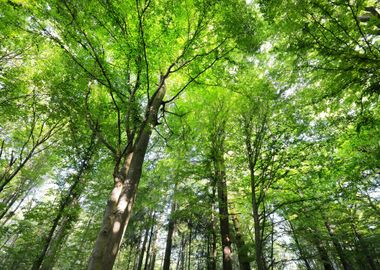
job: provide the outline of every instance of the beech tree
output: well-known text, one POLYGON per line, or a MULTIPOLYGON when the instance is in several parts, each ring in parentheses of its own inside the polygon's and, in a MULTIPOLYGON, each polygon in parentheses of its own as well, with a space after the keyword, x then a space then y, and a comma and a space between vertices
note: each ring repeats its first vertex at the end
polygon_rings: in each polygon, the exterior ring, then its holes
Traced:
POLYGON ((0 2, 0 263, 3 269, 211 269, 344 269, 379 269, 379 166, 379 104, 380 5, 374 0, 301 1, 185 0, 100 0, 96 1, 50 0, 9 0, 0 2))

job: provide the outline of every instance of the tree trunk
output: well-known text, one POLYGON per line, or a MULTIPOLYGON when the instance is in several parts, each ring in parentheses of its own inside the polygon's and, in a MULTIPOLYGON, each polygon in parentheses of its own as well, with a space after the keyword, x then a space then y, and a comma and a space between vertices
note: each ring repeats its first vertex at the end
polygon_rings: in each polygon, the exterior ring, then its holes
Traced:
POLYGON ((214 175, 217 188, 220 228, 220 232, 222 245, 223 263, 223 270, 232 270, 232 257, 230 232, 229 223, 228 205, 227 188, 226 182, 225 167, 223 155, 223 143, 224 143, 222 138, 217 138, 216 141, 220 140, 219 144, 214 147, 219 149, 213 149, 214 157, 213 155, 214 163, 214 175))
POLYGON ((162 75, 160 86, 148 103, 144 120, 134 143, 130 150, 123 166, 119 174, 115 176, 115 183, 109 200, 107 204, 101 228, 96 241, 95 246, 89 261, 88 270, 105 270, 112 269, 126 228, 128 224, 141 176, 144 159, 146 153, 152 130, 157 124, 157 118, 159 109, 166 91, 164 83, 166 78, 162 75))
POLYGON ((291 231, 293 235, 293 238, 294 240, 299 253, 300 257, 303 261, 307 270, 312 270, 312 269, 307 259, 299 242, 298 238, 296 234, 295 229, 291 221, 289 219, 288 222, 290 226, 291 231))
MULTIPOLYGON (((65 210, 70 207, 78 203, 78 200, 81 194, 80 185, 83 181, 83 176, 89 167, 90 160, 92 156, 93 150, 93 140, 89 147, 86 151, 85 155, 75 176, 74 177, 74 182, 70 187, 65 197, 61 201, 56 217, 54 218, 52 226, 45 240, 41 251, 39 255, 33 263, 32 270, 36 270, 40 269, 44 261, 49 248, 54 249, 53 244, 57 247, 62 243, 55 242, 54 239, 62 241, 63 237, 59 236, 54 238, 55 231, 61 222, 61 232, 63 233, 66 227, 70 226, 70 222, 66 221, 67 222, 62 222, 62 220, 65 216, 65 210)), ((45 269, 49 269, 53 266, 49 266, 53 261, 55 259, 50 257, 49 259, 51 263, 47 262, 45 269)), ((50 256, 55 254, 54 251, 50 256)))
MULTIPOLYGON (((180 268, 180 264, 182 263, 183 259, 183 255, 185 248, 185 243, 184 234, 182 234, 181 239, 181 241, 180 248, 178 252, 177 259, 176 270, 179 270, 180 268)), ((183 267, 182 268, 183 270, 183 267)))
POLYGON ((192 226, 190 222, 189 224, 189 238, 188 253, 188 270, 192 269, 191 268, 191 257, 192 249, 191 245, 192 241, 192 226))
POLYGON ((211 212, 211 220, 210 224, 211 238, 211 242, 210 246, 211 246, 209 254, 209 270, 216 270, 216 266, 217 246, 216 223, 215 210, 215 200, 216 192, 215 181, 213 181, 212 184, 212 196, 211 201, 212 199, 211 212))
MULTIPOLYGON (((4 208, 0 210, 2 211, 0 214, 0 220, 3 219, 3 218, 13 206, 19 198, 20 197, 20 193, 22 193, 21 189, 20 188, 22 187, 18 187, 18 189, 12 195, 5 199, 2 203, 4 206, 4 208)), ((29 189, 26 193, 28 193, 29 189)))
POLYGON ((255 175, 255 168, 260 152, 262 141, 263 134, 265 130, 265 118, 264 118, 257 132, 256 137, 254 142, 254 146, 252 146, 252 129, 251 125, 250 120, 246 120, 244 124, 245 140, 250 176, 251 191, 252 195, 251 199, 252 211, 254 222, 254 229, 255 251, 255 255, 257 270, 266 270, 265 264, 266 265, 263 254, 262 245, 263 245, 261 227, 260 221, 259 202, 256 194, 257 190, 256 185, 257 185, 255 175))
POLYGON ((151 244, 153 245, 151 259, 149 263, 148 270, 154 270, 155 266, 157 251, 156 243, 157 239, 158 229, 156 229, 154 233, 153 239, 153 243, 151 244))
POLYGON ((52 270, 55 263, 57 258, 57 254, 66 236, 69 229, 75 221, 78 218, 71 219, 67 217, 65 217, 61 222, 61 224, 58 229, 57 229, 53 239, 45 255, 45 257, 40 268, 42 270, 52 270))
POLYGON ((166 246, 165 250, 164 261, 162 269, 165 270, 169 270, 170 268, 171 254, 172 248, 172 244, 173 236, 175 228, 175 220, 173 216, 174 213, 176 209, 176 204, 173 200, 172 202, 171 209, 168 226, 168 232, 166 242, 166 246))
POLYGON ((4 220, 1 225, 4 226, 12 217, 17 211, 23 203, 28 196, 28 191, 32 190, 31 189, 30 187, 23 195, 22 199, 18 202, 17 206, 12 210, 14 211, 9 212, 8 215, 5 215, 3 216, 4 220))
POLYGON ((246 246, 245 248, 245 244, 240 228, 240 223, 236 214, 232 214, 232 218, 235 232, 235 240, 238 252, 239 268, 241 270, 250 270, 250 264, 248 260, 248 256, 246 246))
POLYGON ((340 260, 343 266, 344 270, 351 270, 352 268, 345 255, 342 247, 335 235, 333 229, 332 229, 330 224, 326 221, 325 224, 325 226, 330 236, 334 246, 338 254, 340 260))
MULTIPOLYGON (((149 230, 148 227, 145 231, 145 233, 142 245, 141 250, 139 257, 137 268, 137 270, 141 270, 143 262, 144 256, 149 235, 149 230)), ((148 258, 148 253, 147 256, 148 258)))
POLYGON ((378 269, 377 264, 372 256, 370 251, 367 246, 367 245, 362 238, 362 237, 358 232, 356 229, 355 225, 352 225, 352 228, 355 235, 360 246, 361 252, 364 255, 371 270, 376 270, 378 269))
POLYGON ((255 250, 257 269, 260 270, 265 270, 265 265, 262 248, 261 228, 260 221, 259 207, 257 201, 256 194, 256 190, 254 173, 255 172, 251 171, 251 181, 252 203, 252 210, 254 222, 254 232, 255 246, 255 250))
MULTIPOLYGON (((147 254, 144 265, 144 270, 148 270, 148 263, 150 256, 149 256, 151 248, 152 243, 154 236, 154 224, 152 223, 150 230, 149 240, 148 243, 147 252, 146 252, 147 254)), ((153 214, 153 221, 155 218, 155 214, 153 214)))
POLYGON ((322 243, 317 239, 314 240, 316 240, 315 242, 318 252, 323 264, 324 270, 334 270, 333 266, 329 258, 326 250, 322 243))

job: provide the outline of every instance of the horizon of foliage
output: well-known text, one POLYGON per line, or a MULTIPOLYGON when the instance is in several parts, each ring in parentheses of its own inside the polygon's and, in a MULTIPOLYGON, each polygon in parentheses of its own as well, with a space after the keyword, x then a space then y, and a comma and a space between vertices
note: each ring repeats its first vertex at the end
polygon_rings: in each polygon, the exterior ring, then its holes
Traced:
POLYGON ((380 5, 377 0, 309 0, 305 1, 243 0, 0 0, 0 269, 126 269, 130 270, 179 269, 267 270, 271 269, 372 270, 380 269, 380 5))

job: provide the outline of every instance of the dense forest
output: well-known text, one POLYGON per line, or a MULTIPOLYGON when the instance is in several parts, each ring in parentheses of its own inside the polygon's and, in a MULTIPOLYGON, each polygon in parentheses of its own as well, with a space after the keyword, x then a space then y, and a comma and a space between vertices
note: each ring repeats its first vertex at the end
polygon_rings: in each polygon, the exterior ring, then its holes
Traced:
POLYGON ((0 269, 21 269, 162 270, 271 269, 380 270, 380 4, 377 0, 34 0, 0 0, 0 269))

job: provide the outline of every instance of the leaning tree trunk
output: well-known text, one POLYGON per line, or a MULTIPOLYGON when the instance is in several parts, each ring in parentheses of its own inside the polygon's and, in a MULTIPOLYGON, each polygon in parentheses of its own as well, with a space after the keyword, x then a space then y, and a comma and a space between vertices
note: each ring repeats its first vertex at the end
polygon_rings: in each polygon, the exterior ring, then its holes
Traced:
POLYGON ((124 165, 119 174, 115 176, 115 183, 106 207, 100 231, 97 237, 95 246, 89 261, 88 270, 105 270, 112 269, 126 228, 128 224, 141 176, 144 159, 153 128, 157 125, 157 120, 158 112, 166 91, 164 83, 165 77, 161 77, 161 85, 149 101, 147 106, 144 120, 134 143, 129 152, 124 165))
POLYGON ((94 140, 92 140, 79 167, 77 172, 74 176, 74 181, 70 187, 66 195, 62 199, 56 216, 53 221, 53 223, 45 240, 41 252, 33 263, 32 270, 45 269, 51 269, 54 261, 54 250, 60 246, 64 236, 59 234, 63 234, 65 232, 66 228, 70 227, 72 223, 76 218, 71 218, 64 213, 70 207, 75 207, 78 203, 79 198, 81 194, 81 185, 84 181, 84 175, 90 167, 90 161, 92 157, 93 153, 93 148, 94 140), (47 259, 49 252, 51 256, 47 259))
MULTIPOLYGON (((48 249, 45 255, 45 258, 40 268, 40 270, 52 270, 57 260, 57 255, 59 252, 62 245, 62 244, 68 235, 68 233, 70 229, 77 219, 78 215, 73 216, 75 217, 66 217, 62 220, 60 225, 57 229, 51 244, 48 249)), ((75 205, 75 207, 79 207, 79 205, 75 205)))
POLYGON ((289 219, 288 222, 290 226, 291 231, 294 241, 299 253, 300 258, 302 259, 305 265, 305 268, 308 270, 312 270, 312 269, 309 262, 308 261, 303 249, 298 239, 298 237, 296 233, 295 229, 291 221, 289 219))

